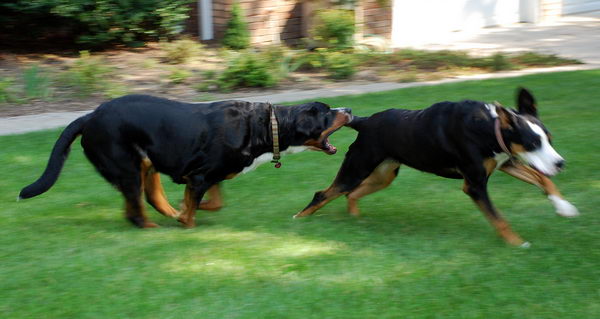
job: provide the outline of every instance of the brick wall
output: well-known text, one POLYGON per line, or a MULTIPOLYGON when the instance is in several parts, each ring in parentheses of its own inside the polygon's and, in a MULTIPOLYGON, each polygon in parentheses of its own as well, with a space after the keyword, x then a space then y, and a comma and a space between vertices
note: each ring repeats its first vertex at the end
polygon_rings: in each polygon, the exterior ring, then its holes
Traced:
MULTIPOLYGON (((238 0, 245 15, 251 38, 252 45, 263 45, 285 43, 292 43, 302 37, 301 30, 301 1, 297 0, 238 0)), ((213 0, 213 17, 215 36, 216 40, 222 38, 228 21, 230 17, 233 0, 213 0)))
POLYGON ((363 35, 378 35, 389 39, 391 38, 392 24, 392 10, 391 5, 392 1, 386 1, 387 4, 380 5, 378 0, 362 0, 363 18, 363 35))
MULTIPOLYGON (((311 10, 303 10, 303 0, 238 0, 244 13, 251 37, 251 44, 256 45, 264 45, 284 43, 293 44, 303 37, 308 30, 303 31, 303 22, 310 23, 309 17, 302 16, 311 14, 311 11, 328 4, 315 5, 311 10)), ((357 23, 362 23, 362 30, 364 35, 378 35, 390 39, 391 35, 392 23, 391 25, 392 14, 391 1, 381 7, 377 0, 362 0, 357 3, 357 23)), ((215 40, 220 40, 224 33, 227 22, 230 18, 233 0, 213 0, 213 24, 215 40)), ((198 35, 198 18, 197 5, 195 1, 191 5, 190 17, 186 24, 186 31, 194 35, 198 35)), ((306 30, 310 26, 304 26, 306 30)))

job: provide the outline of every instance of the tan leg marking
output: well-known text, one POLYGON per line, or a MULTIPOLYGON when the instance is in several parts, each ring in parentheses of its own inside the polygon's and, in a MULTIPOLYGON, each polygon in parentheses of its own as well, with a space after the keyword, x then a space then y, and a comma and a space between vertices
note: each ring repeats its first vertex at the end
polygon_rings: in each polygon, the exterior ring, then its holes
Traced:
POLYGON ((195 221, 196 210, 197 202, 193 199, 194 195, 189 185, 187 185, 184 194, 184 200, 182 206, 182 213, 177 220, 185 225, 183 226, 187 228, 192 228, 196 226, 195 221))
POLYGON ((344 194, 338 190, 338 188, 333 185, 326 190, 321 192, 323 199, 318 203, 312 206, 306 208, 302 211, 293 216, 295 218, 304 217, 312 214, 324 206, 329 202, 344 194))
POLYGON ((198 208, 202 210, 213 211, 217 211, 221 209, 223 205, 222 197, 220 191, 219 184, 215 184, 208 189, 207 193, 209 200, 202 200, 198 208))
POLYGON ((393 161, 384 161, 356 188, 351 192, 347 196, 348 211, 351 215, 358 216, 361 214, 358 206, 358 200, 363 197, 385 188, 389 186, 396 176, 395 170, 401 165, 397 162, 393 161))
POLYGON ((513 163, 513 164, 502 166, 500 170, 514 177, 523 181, 534 185, 540 188, 548 195, 553 195, 557 196, 562 199, 563 197, 559 191, 554 183, 547 177, 530 167, 519 163, 513 163))
MULTIPOLYGON (((474 200, 475 204, 477 205, 480 210, 496 230, 499 235, 510 245, 519 246, 524 245, 524 240, 516 233, 512 230, 507 222, 503 218, 500 214, 491 204, 487 205, 484 201, 478 200, 474 200)), ((469 194, 468 189, 468 185, 466 181, 463 186, 463 191, 467 194, 469 194)))
POLYGON ((484 160, 483 165, 486 171, 487 175, 488 176, 489 176, 493 173, 497 166, 497 161, 493 158, 488 158, 484 160))
POLYGON ((180 213, 168 203, 166 195, 162 186, 159 173, 155 171, 149 159, 144 159, 142 162, 142 185, 148 202, 160 213, 168 217, 176 218, 180 213))

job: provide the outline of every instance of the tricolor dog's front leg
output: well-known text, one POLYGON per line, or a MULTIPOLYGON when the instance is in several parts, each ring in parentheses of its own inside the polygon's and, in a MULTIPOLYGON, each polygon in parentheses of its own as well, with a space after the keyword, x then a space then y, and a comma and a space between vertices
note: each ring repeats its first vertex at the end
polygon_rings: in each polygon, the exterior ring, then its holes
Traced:
POLYGON ((555 185, 550 179, 531 167, 515 162, 508 162, 501 167, 500 170, 514 177, 526 182, 534 185, 542 189, 554 206, 557 214, 566 217, 573 217, 579 215, 577 208, 569 202, 565 200, 555 185))

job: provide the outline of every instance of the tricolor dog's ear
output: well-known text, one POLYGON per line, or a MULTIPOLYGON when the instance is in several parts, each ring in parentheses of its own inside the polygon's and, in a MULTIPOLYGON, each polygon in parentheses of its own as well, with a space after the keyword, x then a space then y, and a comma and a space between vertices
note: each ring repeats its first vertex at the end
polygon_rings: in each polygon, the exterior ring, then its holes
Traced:
POLYGON ((520 114, 529 115, 536 117, 538 116, 537 111, 535 99, 531 93, 526 89, 522 87, 518 89, 518 93, 517 102, 518 110, 520 114))

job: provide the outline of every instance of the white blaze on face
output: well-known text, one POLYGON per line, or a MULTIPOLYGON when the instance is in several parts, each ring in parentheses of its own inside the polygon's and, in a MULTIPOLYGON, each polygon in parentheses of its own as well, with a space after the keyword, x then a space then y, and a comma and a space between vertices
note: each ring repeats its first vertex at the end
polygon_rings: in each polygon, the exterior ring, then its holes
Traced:
POLYGON ((540 171, 544 174, 550 176, 556 175, 559 171, 558 163, 564 161, 564 160, 555 150, 550 144, 547 136, 542 128, 538 125, 527 121, 532 131, 540 136, 541 144, 537 149, 530 151, 516 154, 520 157, 527 163, 540 171))

